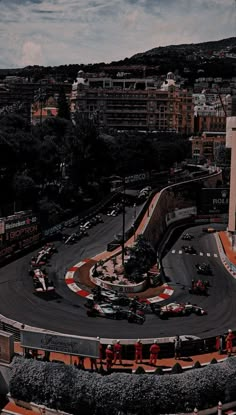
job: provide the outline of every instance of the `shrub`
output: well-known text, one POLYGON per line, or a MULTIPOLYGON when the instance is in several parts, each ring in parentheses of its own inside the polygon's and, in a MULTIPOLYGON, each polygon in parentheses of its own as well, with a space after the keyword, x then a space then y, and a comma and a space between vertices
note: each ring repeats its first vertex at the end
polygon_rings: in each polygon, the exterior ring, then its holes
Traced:
POLYGON ((194 365, 193 364, 193 369, 198 369, 202 367, 199 361, 196 361, 194 365))
POLYGON ((218 363, 216 359, 215 358, 211 358, 213 359, 210 361, 210 364, 217 364, 218 363))
POLYGON ((159 375, 163 375, 164 373, 162 368, 161 367, 157 367, 155 371, 154 370, 154 374, 159 375))
POLYGON ((174 374, 178 374, 183 372, 183 370, 180 364, 177 362, 172 368, 171 373, 174 374))
POLYGON ((162 413, 193 412, 194 408, 203 409, 207 407, 216 405, 220 399, 226 403, 235 398, 236 394, 236 359, 230 358, 219 364, 208 365, 198 370, 191 370, 178 374, 167 374, 163 376, 157 376, 153 374, 143 374, 139 376, 123 373, 113 373, 106 376, 79 370, 71 366, 28 360, 18 357, 13 359, 10 383, 10 392, 13 398, 42 405, 74 414, 83 413, 101 415, 116 415, 120 412, 143 413, 150 415, 162 413))
POLYGON ((145 374, 146 373, 144 368, 142 366, 138 366, 135 372, 135 374, 145 374))

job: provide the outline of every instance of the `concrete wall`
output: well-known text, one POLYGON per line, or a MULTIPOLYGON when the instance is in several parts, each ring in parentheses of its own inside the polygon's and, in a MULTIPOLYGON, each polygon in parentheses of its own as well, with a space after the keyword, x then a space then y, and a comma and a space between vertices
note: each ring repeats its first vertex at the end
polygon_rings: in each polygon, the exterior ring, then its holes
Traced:
POLYGON ((11 369, 10 365, 6 364, 0 363, 0 394, 6 395, 9 391, 9 383, 11 371, 11 369))
POLYGON ((146 239, 150 241, 153 246, 156 247, 163 236, 167 228, 166 219, 166 214, 173 212, 177 209, 183 209, 187 208, 192 207, 196 204, 197 193, 194 192, 194 187, 198 183, 204 182, 204 187, 214 188, 218 180, 222 180, 222 174, 221 170, 218 171, 216 171, 214 175, 203 178, 180 183, 166 187, 160 191, 159 196, 154 204, 152 214, 149 219, 146 223, 143 233, 146 239))

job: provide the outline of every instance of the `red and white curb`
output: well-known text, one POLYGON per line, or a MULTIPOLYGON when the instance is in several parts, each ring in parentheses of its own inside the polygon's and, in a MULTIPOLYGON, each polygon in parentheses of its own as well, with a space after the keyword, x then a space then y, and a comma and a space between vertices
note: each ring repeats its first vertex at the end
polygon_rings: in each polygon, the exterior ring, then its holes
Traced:
POLYGON ((90 261, 90 259, 86 259, 84 260, 79 262, 79 263, 72 267, 66 272, 65 277, 65 281, 69 289, 71 290, 78 295, 79 295, 85 298, 93 298, 93 295, 87 291, 79 287, 75 281, 74 276, 77 271, 84 265, 90 261))
POLYGON ((216 234, 215 233, 215 237, 218 249, 220 255, 221 261, 225 267, 228 272, 234 277, 232 278, 236 278, 236 272, 233 271, 233 263, 231 267, 229 263, 230 261, 225 258, 227 258, 224 251, 220 237, 216 234))
POLYGON ((157 296, 153 297, 147 298, 146 302, 149 304, 152 303, 154 303, 162 301, 169 299, 172 294, 173 294, 174 290, 170 287, 169 288, 168 284, 164 284, 163 286, 165 287, 164 291, 157 296))
MULTIPOLYGON (((93 299, 93 295, 89 292, 79 287, 75 280, 74 276, 77 271, 83 266, 88 263, 91 259, 85 259, 69 269, 66 273, 65 277, 65 281, 69 289, 71 290, 78 295, 83 296, 81 297, 93 299)), ((158 302, 166 300, 173 294, 174 290, 167 285, 166 283, 164 286, 165 288, 163 292, 157 296, 153 297, 147 298, 145 302, 149 304, 158 302)))

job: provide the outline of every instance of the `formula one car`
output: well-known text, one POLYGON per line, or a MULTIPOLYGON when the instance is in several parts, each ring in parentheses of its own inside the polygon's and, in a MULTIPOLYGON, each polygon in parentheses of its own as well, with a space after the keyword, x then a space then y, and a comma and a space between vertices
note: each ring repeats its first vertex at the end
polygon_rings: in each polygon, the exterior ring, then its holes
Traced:
POLYGON ((77 233, 73 233, 70 235, 64 234, 62 238, 62 241, 63 239, 65 245, 70 244, 76 243, 80 238, 80 237, 77 233))
POLYGON ((47 243, 37 254, 37 255, 31 258, 31 265, 34 266, 41 266, 46 264, 46 263, 50 258, 53 254, 53 253, 57 252, 57 250, 53 243, 47 243))
POLYGON ((130 311, 129 309, 127 319, 129 323, 133 323, 142 324, 145 322, 146 318, 144 312, 140 310, 138 310, 135 312, 134 313, 131 309, 130 311))
POLYGON ((202 227, 202 232, 211 233, 217 232, 216 231, 216 229, 212 227, 204 227, 203 229, 202 227))
POLYGON ((116 319, 125 319, 129 316, 128 315, 127 311, 117 306, 111 304, 105 303, 98 304, 96 303, 92 300, 88 300, 85 306, 88 307, 87 314, 90 317, 94 317, 98 316, 107 318, 116 319))
POLYGON ((201 263, 203 264, 197 264, 195 265, 197 269, 197 273, 199 274, 206 275, 212 275, 212 271, 210 265, 205 263, 201 263))
POLYGON ((193 294, 202 295, 208 295, 208 293, 209 281, 204 281, 200 279, 198 280, 192 280, 192 285, 190 289, 189 288, 189 293, 193 294))
POLYGON ((43 266, 46 265, 46 264, 48 260, 48 256, 42 251, 40 251, 37 255, 32 257, 31 260, 31 265, 37 267, 43 266))
POLYGON ((55 291, 55 289, 52 281, 49 280, 48 277, 45 272, 39 268, 35 269, 31 269, 30 274, 33 278, 34 289, 36 293, 45 293, 55 291))
POLYGON ((183 245, 182 248, 185 253, 190 254, 195 254, 197 253, 195 248, 191 245, 185 246, 187 245, 183 245))
POLYGON ((184 235, 183 233, 182 240, 192 240, 194 237, 192 234, 186 233, 184 235))
POLYGON ((158 316, 162 319, 167 319, 168 317, 181 316, 187 316, 191 314, 203 315, 207 314, 205 310, 197 305, 193 305, 188 303, 178 303, 174 302, 168 304, 164 306, 160 306, 160 305, 155 308, 155 314, 160 315, 158 316))
POLYGON ((105 289, 98 286, 91 290, 93 291, 92 292, 94 301, 99 303, 100 302, 107 302, 116 305, 124 306, 129 305, 130 300, 128 296, 121 294, 117 293, 116 291, 110 290, 105 289))

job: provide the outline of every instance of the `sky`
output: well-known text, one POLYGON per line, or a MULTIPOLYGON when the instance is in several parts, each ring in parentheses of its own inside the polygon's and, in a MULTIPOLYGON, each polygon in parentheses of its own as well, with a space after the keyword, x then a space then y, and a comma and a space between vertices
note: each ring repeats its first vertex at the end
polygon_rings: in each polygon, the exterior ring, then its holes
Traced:
POLYGON ((32 65, 55 66, 69 64, 108 63, 130 57, 137 53, 146 51, 156 47, 170 45, 186 43, 196 43, 227 38, 236 36, 236 0, 0 0, 0 68, 14 68, 32 65))

